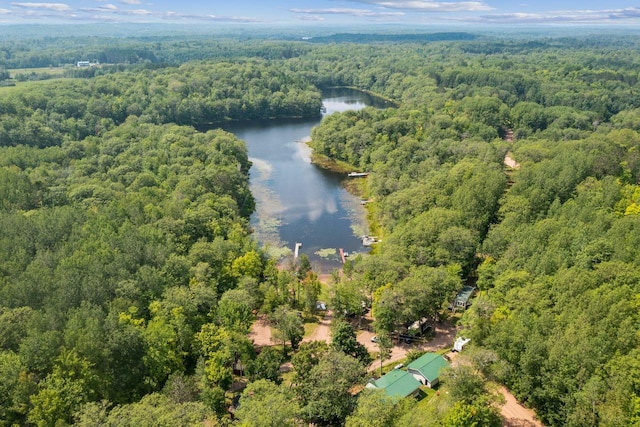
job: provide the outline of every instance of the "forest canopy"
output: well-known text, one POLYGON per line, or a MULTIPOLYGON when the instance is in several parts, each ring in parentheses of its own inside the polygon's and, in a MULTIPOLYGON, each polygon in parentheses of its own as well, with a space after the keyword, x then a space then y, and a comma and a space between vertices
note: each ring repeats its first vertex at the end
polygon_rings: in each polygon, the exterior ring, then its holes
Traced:
POLYGON ((321 42, 170 36, 86 40, 68 35, 46 38, 6 37, 0 45, 4 80, 18 68, 60 66, 88 58, 103 63, 86 72, 69 66, 62 75, 42 81, 18 81, 0 92, 0 425, 141 425, 151 420, 168 425, 269 425, 367 425, 373 412, 387 425, 460 425, 461 420, 489 426, 500 422, 486 380, 504 383, 549 426, 633 425, 640 421, 640 54, 640 36, 498 37, 443 34, 418 40, 408 37, 341 36, 321 42), (364 190, 372 220, 383 240, 372 255, 347 263, 342 275, 334 275, 330 304, 337 314, 333 342, 303 342, 303 318, 314 314, 321 286, 307 259, 290 268, 277 269, 252 238, 248 220, 256 205, 248 185, 250 163, 244 143, 223 130, 200 131, 226 121, 320 115, 323 87, 349 86, 393 100, 394 107, 329 115, 311 134, 315 152, 369 173, 364 190), (470 308, 456 319, 477 353, 474 365, 444 376, 445 395, 431 409, 411 400, 400 402, 371 393, 354 393, 366 383, 369 357, 348 320, 370 303, 376 332, 384 339, 418 318, 436 324, 452 314, 447 306, 465 283, 479 290, 470 308), (272 326, 277 346, 256 350, 247 333, 258 315, 272 326), (279 367, 289 361, 292 373, 284 379, 279 367), (248 385, 242 394, 231 386, 239 382, 248 385))

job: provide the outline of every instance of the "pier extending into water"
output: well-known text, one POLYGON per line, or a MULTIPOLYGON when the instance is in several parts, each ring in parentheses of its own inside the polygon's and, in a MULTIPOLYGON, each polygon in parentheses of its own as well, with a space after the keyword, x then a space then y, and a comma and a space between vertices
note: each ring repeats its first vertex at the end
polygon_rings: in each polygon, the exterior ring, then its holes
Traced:
POLYGON ((294 259, 297 259, 299 255, 299 250, 302 246, 302 243, 298 242, 295 244, 294 255, 294 259))

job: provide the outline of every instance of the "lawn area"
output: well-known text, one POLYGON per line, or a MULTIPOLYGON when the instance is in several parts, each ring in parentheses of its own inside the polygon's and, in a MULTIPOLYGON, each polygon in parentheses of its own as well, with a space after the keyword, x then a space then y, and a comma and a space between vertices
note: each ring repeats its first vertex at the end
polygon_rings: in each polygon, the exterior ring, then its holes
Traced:
POLYGON ((430 400, 439 393, 436 389, 427 387, 428 386, 422 386, 420 389, 420 396, 421 402, 426 401, 428 402, 430 400))
POLYGON ((304 326, 304 337, 306 337, 311 336, 318 327, 320 325, 319 324, 316 318, 314 321, 305 321, 304 326))
POLYGON ((292 368, 292 370, 283 373, 282 376, 282 384, 289 386, 291 385, 295 376, 295 372, 292 368))
POLYGON ((0 86, 0 94, 7 94, 16 87, 16 85, 13 85, 9 86, 0 86))
POLYGON ((71 80, 76 78, 69 78, 60 76, 60 77, 51 78, 44 80, 26 81, 22 82, 18 81, 12 81, 13 85, 7 86, 0 86, 0 93, 9 93, 9 91, 16 89, 22 89, 30 87, 28 86, 48 84, 55 82, 59 82, 61 80, 71 80))
POLYGON ((322 283, 321 281, 320 293, 318 297, 318 301, 326 302, 325 303, 325 304, 330 300, 331 292, 333 285, 326 283, 322 283))
POLYGON ((29 74, 33 73, 41 75, 47 75, 55 77, 62 77, 64 74, 64 70, 70 67, 41 67, 39 68, 27 68, 9 69, 10 77, 13 78, 20 74, 29 74))

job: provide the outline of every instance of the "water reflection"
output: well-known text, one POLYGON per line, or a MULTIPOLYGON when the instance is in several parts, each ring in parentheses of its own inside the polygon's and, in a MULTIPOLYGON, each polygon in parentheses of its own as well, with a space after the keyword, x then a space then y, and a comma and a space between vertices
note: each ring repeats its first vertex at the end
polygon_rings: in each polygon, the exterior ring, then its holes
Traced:
MULTIPOLYGON (((253 165, 250 171, 250 186, 256 200, 256 211, 252 217, 251 222, 256 238, 276 256, 292 252, 295 242, 302 242, 301 253, 306 253, 317 268, 327 271, 340 266, 338 247, 352 254, 368 250, 361 245, 359 236, 366 233, 366 213, 356 197, 349 194, 341 185, 345 175, 325 170, 311 163, 311 150, 303 141, 311 134, 311 128, 319 123, 318 119, 272 120, 226 125, 225 129, 234 133, 246 142, 253 165)), ((384 106, 384 102, 360 92, 341 89, 329 92, 323 102, 327 115, 351 109, 357 110, 369 105, 384 106)))

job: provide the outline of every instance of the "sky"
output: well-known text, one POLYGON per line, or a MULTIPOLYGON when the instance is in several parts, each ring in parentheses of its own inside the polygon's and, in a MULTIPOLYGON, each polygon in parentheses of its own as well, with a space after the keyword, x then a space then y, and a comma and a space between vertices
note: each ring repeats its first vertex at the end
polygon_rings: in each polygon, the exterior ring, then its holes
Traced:
POLYGON ((490 27, 499 24, 574 24, 607 24, 640 25, 640 6, 638 0, 530 0, 526 1, 490 0, 465 1, 449 0, 262 0, 186 0, 180 1, 146 0, 64 0, 57 2, 0 1, 0 24, 49 23, 169 23, 192 24, 213 23, 331 25, 364 25, 385 23, 414 25, 431 24, 485 24, 490 27))

